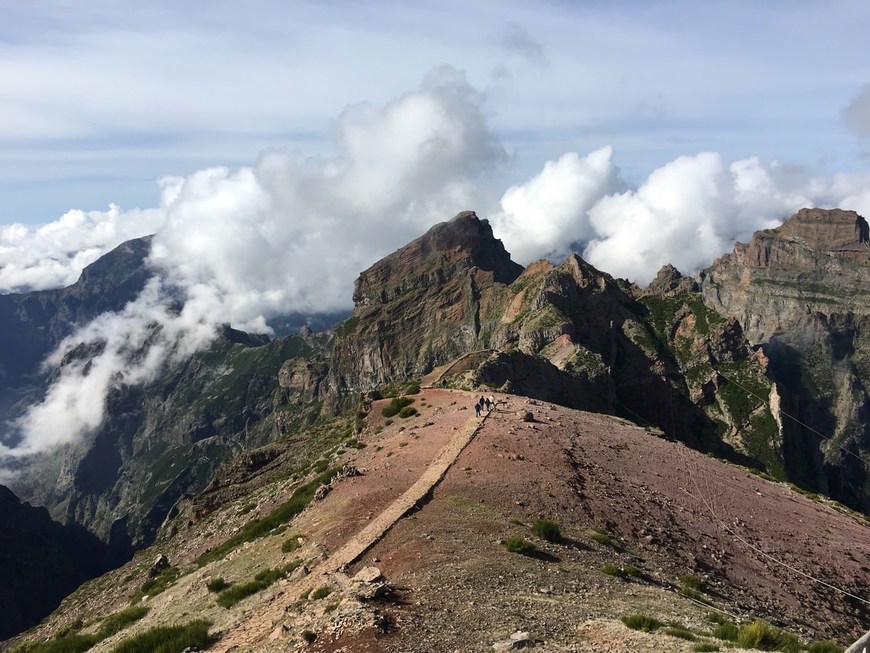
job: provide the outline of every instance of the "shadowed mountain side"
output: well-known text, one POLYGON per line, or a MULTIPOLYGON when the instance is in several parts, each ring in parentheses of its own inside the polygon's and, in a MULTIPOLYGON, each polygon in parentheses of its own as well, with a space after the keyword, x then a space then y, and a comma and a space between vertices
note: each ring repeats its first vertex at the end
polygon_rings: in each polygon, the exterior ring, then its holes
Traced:
POLYGON ((108 548, 80 526, 65 526, 51 520, 47 510, 21 503, 15 495, 4 486, 0 486, 0 576, 0 639, 4 639, 37 623, 56 608, 64 597, 85 581, 102 573, 118 562, 110 559, 108 548))

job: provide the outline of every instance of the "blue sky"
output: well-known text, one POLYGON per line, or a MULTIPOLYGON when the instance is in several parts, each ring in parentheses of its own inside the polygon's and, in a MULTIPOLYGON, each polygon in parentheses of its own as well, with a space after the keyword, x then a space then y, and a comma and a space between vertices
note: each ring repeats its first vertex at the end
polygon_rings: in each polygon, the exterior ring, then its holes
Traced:
POLYGON ((105 209, 111 202, 126 208, 154 206, 158 200, 157 179, 165 175, 186 175, 206 167, 251 165, 266 148, 289 148, 314 157, 334 155, 331 128, 346 106, 364 102, 381 104, 417 86, 427 71, 445 63, 465 72, 473 86, 486 94, 485 112, 511 159, 499 172, 505 186, 531 176, 547 161, 567 151, 587 152, 606 145, 614 146, 617 163, 628 182, 640 183, 652 170, 680 155, 716 150, 729 160, 755 156, 829 175, 867 168, 867 140, 848 128, 841 115, 867 83, 869 4, 861 2, 362 2, 251 2, 241 3, 21 2, 0 1, 0 224, 51 222, 70 209, 105 209))

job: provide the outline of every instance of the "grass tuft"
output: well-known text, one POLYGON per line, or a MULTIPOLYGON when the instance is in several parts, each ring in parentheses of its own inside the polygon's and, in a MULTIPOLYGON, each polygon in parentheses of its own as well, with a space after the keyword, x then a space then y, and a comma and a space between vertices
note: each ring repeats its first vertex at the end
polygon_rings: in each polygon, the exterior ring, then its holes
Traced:
POLYGON ((524 555, 532 555, 536 550, 533 544, 532 544, 521 537, 514 536, 509 538, 505 542, 505 546, 509 552, 524 555))
POLYGON ((123 641, 114 649, 113 653, 180 653, 187 648, 206 649, 213 641, 208 632, 210 622, 202 620, 197 620, 181 626, 165 627, 157 627, 123 641))
POLYGON ((663 623, 656 619, 644 614, 634 614, 622 617, 622 622, 629 628, 646 632, 651 632, 663 626, 663 623))
POLYGON ((197 560, 197 564, 201 567, 208 563, 222 558, 230 551, 243 543, 263 537, 269 534, 275 529, 288 523, 301 512, 311 502, 318 487, 329 484, 336 475, 341 472, 341 467, 336 466, 325 470, 311 481, 296 489, 290 499, 265 517, 251 521, 247 524, 235 535, 211 551, 203 554, 197 560))
POLYGON ((531 528, 533 533, 538 536, 549 542, 556 543, 561 542, 561 533, 559 523, 548 519, 540 518, 534 521, 531 528))

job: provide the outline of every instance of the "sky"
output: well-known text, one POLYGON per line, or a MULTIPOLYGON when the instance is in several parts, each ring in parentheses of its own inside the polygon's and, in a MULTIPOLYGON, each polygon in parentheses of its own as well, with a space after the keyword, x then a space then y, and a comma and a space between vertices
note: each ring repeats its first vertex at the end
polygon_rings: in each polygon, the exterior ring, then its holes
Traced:
POLYGON ((839 206, 870 214, 870 73, 867 68, 870 3, 841 1, 743 2, 636 1, 288 2, 269 0, 209 3, 0 0, 0 293, 65 286, 77 280, 82 268, 126 239, 153 233, 152 282, 136 303, 76 332, 45 363, 50 367, 79 342, 105 342, 101 375, 68 365, 41 404, 19 426, 24 450, 37 451, 50 430, 65 442, 98 425, 107 387, 150 379, 164 363, 208 345, 220 322, 266 332, 269 318, 292 311, 332 311, 350 308, 353 281, 361 269, 462 210, 477 210, 520 264, 576 252, 604 271, 646 285, 665 262, 691 275, 758 229, 773 227, 802 206, 839 206), (141 369, 123 361, 123 354, 155 320, 166 327, 141 369), (186 301, 181 315, 165 310, 171 297, 186 301))

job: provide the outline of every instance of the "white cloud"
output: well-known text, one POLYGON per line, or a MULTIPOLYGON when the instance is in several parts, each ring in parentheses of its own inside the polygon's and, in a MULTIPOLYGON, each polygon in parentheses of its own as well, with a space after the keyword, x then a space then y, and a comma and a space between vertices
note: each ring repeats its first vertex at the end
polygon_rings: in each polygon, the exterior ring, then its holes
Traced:
MULTIPOLYGON (((336 123, 338 155, 329 161, 305 159, 283 152, 266 153, 254 168, 210 168, 184 178, 163 179, 161 207, 152 211, 123 214, 115 207, 105 214, 74 212, 34 233, 18 225, 8 229, 7 241, 25 242, 34 253, 64 251, 71 246, 107 242, 122 232, 123 219, 156 228, 150 261, 156 275, 142 295, 119 313, 104 314, 66 339, 46 363, 60 372, 42 402, 32 408, 18 424, 22 441, 13 454, 25 455, 74 440, 101 423, 109 389, 153 379, 164 363, 194 352, 213 340, 217 325, 228 322, 248 330, 265 331, 267 318, 292 311, 322 311, 347 308, 354 278, 379 257, 407 243, 433 224, 469 207, 487 177, 506 158, 483 115, 483 98, 456 69, 440 68, 428 75, 419 89, 379 107, 358 104, 345 110, 336 123), (178 315, 168 308, 170 299, 181 299, 184 307, 178 315), (74 357, 79 350, 89 352, 84 359, 74 357), (137 355, 147 341, 146 356, 137 355)), ((65 283, 76 275, 72 252, 54 276, 55 283, 65 283)), ((54 268, 39 264, 35 253, 31 266, 47 283, 54 268)))
POLYGON ((112 204, 107 211, 91 211, 71 210, 55 221, 37 228, 16 224, 0 228, 0 293, 61 287, 74 283, 84 267, 123 242, 152 233, 163 223, 163 213, 161 209, 122 211, 112 204))
POLYGON ((44 398, 19 422, 21 445, 7 455, 29 454, 73 440, 101 423, 108 390, 152 379, 166 362, 183 358, 212 341, 218 324, 227 322, 244 329, 263 332, 268 318, 292 311, 326 311, 348 307, 353 279, 374 261, 420 235, 433 224, 469 208, 492 220, 495 234, 522 264, 544 256, 558 260, 577 247, 591 263, 610 273, 646 284, 662 264, 670 262, 688 274, 707 264, 757 229, 772 226, 802 206, 868 202, 866 179, 859 175, 822 182, 799 170, 748 158, 728 164, 717 152, 681 156, 653 171, 636 189, 626 190, 609 145, 583 156, 573 151, 547 162, 538 174, 498 195, 496 177, 507 157, 486 116, 486 99, 459 71, 445 66, 428 74, 419 88, 378 106, 366 103, 347 107, 334 122, 335 156, 317 159, 282 151, 265 152, 253 167, 217 167, 161 181, 161 206, 147 210, 70 213, 38 230, 15 224, 0 231, 0 279, 7 290, 31 283, 41 287, 71 283, 84 265, 125 239, 156 231, 150 261, 156 276, 142 295, 118 314, 105 314, 66 339, 48 361, 60 374, 44 398), (182 299, 183 309, 176 313, 169 309, 169 300, 182 299), (92 354, 88 361, 72 355, 83 347, 92 354))
POLYGON ((799 208, 814 204, 823 187, 813 179, 799 179, 800 175, 784 171, 776 164, 766 165, 754 158, 737 161, 728 166, 717 153, 704 153, 694 156, 683 156, 654 171, 639 188, 604 198, 590 210, 590 223, 597 234, 583 253, 589 262, 617 276, 626 277, 643 285, 649 282, 662 265, 669 262, 685 273, 694 273, 733 246, 735 240, 747 240, 755 230, 775 226, 799 208))
POLYGON ((613 150, 606 146, 583 157, 573 152, 567 153, 557 160, 547 162, 541 172, 525 183, 508 188, 501 200, 501 211, 492 218, 495 231, 515 260, 525 265, 538 258, 563 258, 575 243, 587 241, 597 234, 590 225, 588 211, 604 196, 623 187, 612 160, 613 150))

